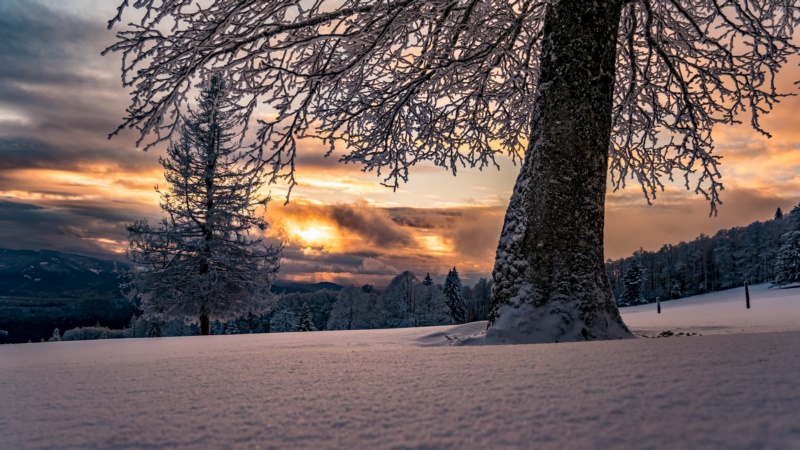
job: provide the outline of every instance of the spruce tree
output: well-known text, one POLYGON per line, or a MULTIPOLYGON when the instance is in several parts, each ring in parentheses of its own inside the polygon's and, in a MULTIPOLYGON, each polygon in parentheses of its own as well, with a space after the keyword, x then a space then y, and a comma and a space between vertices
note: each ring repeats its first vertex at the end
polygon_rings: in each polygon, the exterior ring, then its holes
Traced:
POLYGON ((800 205, 798 205, 788 214, 788 231, 781 236, 781 245, 777 257, 775 269, 776 274, 773 286, 782 286, 800 281, 800 205))
POLYGON ((48 340, 48 342, 56 342, 61 341, 61 336, 59 328, 55 328, 53 332, 51 337, 48 340))
POLYGON ((774 218, 775 220, 779 220, 783 219, 784 215, 780 207, 778 207, 775 213, 774 218))
POLYGON ((444 294, 447 306, 449 307, 452 319, 455 324, 466 323, 466 305, 462 293, 462 283, 455 266, 448 274, 444 284, 444 294))
POLYGON ((162 330, 158 320, 149 320, 147 326, 146 333, 147 337, 162 337, 162 330))
POLYGON ((181 139, 169 146, 166 158, 160 159, 168 186, 165 190, 156 189, 161 195, 161 207, 165 214, 160 225, 152 227, 144 220, 128 225, 130 243, 128 257, 136 266, 129 272, 130 282, 126 284, 128 298, 138 303, 149 315, 167 319, 194 318, 200 322, 200 335, 210 334, 210 319, 224 320, 253 309, 258 309, 269 295, 269 287, 279 265, 280 248, 267 246, 259 235, 268 225, 257 211, 265 207, 269 199, 256 193, 265 181, 260 169, 253 164, 255 156, 251 150, 243 149, 234 137, 235 112, 226 84, 213 75, 204 86, 198 100, 197 110, 190 109, 181 129, 181 139))
POLYGON ((298 331, 304 332, 313 331, 317 331, 311 320, 311 312, 309 307, 307 303, 303 303, 298 320, 298 331))
POLYGON ((426 273, 426 275, 422 282, 423 285, 426 286, 431 286, 434 284, 432 279, 429 273, 426 273))
POLYGON ((637 258, 633 259, 630 264, 623 278, 623 283, 624 287, 620 302, 620 306, 631 306, 646 303, 643 294, 644 270, 637 258))

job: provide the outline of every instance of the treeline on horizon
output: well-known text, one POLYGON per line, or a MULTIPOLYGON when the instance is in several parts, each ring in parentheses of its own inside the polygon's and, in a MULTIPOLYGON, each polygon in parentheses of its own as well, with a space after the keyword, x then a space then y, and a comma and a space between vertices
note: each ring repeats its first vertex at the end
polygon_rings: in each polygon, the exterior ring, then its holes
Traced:
MULTIPOLYGON (((390 328, 441 325, 487 320, 490 307, 492 279, 480 278, 473 286, 463 285, 458 276, 443 285, 435 285, 428 275, 422 279, 407 271, 395 277, 383 290, 370 285, 344 287, 340 290, 325 289, 314 292, 276 294, 272 307, 260 314, 247 313, 226 322, 213 321, 211 334, 236 334, 303 331, 390 328), (463 308, 463 313, 454 314, 454 308, 463 308)), ((664 245, 657 251, 640 250, 628 257, 605 261, 611 285, 618 305, 625 289, 624 276, 635 259, 643 269, 641 292, 645 302, 654 302, 657 296, 663 301, 738 287, 746 281, 753 284, 775 280, 781 237, 790 229, 790 220, 780 212, 773 220, 754 222, 746 226, 720 230, 712 236, 702 234, 692 241, 664 245)), ((99 299, 56 308, 45 305, 13 308, 21 313, 4 318, 4 330, 0 330, 0 342, 25 342, 60 338, 50 334, 54 326, 60 326, 59 336, 66 340, 197 335, 198 325, 179 320, 159 321, 134 312, 136 308, 120 298, 98 303, 99 299), (85 326, 97 322, 96 327, 85 326)))
MULTIPOLYGON (((492 281, 482 277, 472 286, 463 285, 454 267, 443 284, 435 284, 428 274, 422 279, 408 271, 394 277, 387 287, 380 290, 371 285, 343 287, 340 291, 325 289, 313 292, 277 294, 273 307, 262 313, 246 313, 227 321, 212 320, 210 334, 217 335, 332 330, 378 329, 444 325, 484 320, 488 319, 492 281)), ((48 340, 84 340, 141 337, 156 337, 197 335, 199 330, 197 324, 178 319, 166 321, 144 315, 132 316, 124 330, 114 330, 98 324, 92 327, 73 328, 65 331, 55 330, 48 340)))
POLYGON ((721 229, 712 236, 702 234, 690 242, 681 242, 675 245, 666 244, 656 251, 637 250, 633 255, 615 260, 608 259, 605 264, 614 295, 620 306, 628 306, 620 302, 625 287, 623 278, 634 259, 638 261, 644 270, 642 284, 642 295, 647 302, 654 302, 658 296, 662 301, 739 287, 746 281, 751 284, 767 282, 775 279, 777 257, 781 243, 781 236, 789 230, 789 220, 778 207, 774 219, 754 222, 746 226, 721 229))

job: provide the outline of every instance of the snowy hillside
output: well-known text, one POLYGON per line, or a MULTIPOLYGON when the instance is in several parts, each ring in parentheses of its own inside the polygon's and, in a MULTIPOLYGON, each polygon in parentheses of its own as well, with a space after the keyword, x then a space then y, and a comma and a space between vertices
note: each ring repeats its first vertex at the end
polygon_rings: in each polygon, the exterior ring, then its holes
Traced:
POLYGON ((744 296, 732 291, 666 303, 660 316, 652 305, 624 309, 624 318, 637 333, 700 332, 702 336, 578 343, 467 347, 435 346, 447 335, 478 332, 483 323, 454 327, 71 342, 0 346, 0 435, 6 448, 130 448, 153 447, 217 448, 800 448, 800 319, 800 289, 772 290, 755 286, 750 311, 744 309, 744 296))
POLYGON ((47 250, 18 250, 0 249, 0 296, 8 296, 30 298, 43 298, 62 297, 83 299, 93 297, 110 297, 118 296, 119 274, 121 270, 127 269, 127 264, 47 250))

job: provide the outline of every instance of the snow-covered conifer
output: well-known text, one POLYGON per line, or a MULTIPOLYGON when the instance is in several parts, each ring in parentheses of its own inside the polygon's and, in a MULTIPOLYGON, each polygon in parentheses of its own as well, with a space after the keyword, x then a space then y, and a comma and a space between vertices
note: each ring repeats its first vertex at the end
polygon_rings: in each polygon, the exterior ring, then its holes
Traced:
POLYGON ((290 332, 297 331, 298 317, 296 313, 285 305, 279 302, 278 307, 274 310, 269 323, 269 332, 290 332))
POLYGON ((376 311, 378 326, 381 328, 398 328, 415 326, 414 321, 414 316, 417 304, 415 296, 414 287, 417 281, 415 275, 409 271, 405 271, 391 280, 388 286, 384 289, 379 298, 376 311))
POLYGON ((628 306, 642 304, 646 302, 643 296, 643 285, 645 277, 643 268, 638 259, 634 258, 631 261, 623 278, 624 289, 619 303, 624 306, 628 306))
POLYGON ((146 335, 148 337, 162 337, 162 332, 161 325, 157 319, 152 318, 147 322, 146 335))
POLYGON ((59 328, 55 328, 51 336, 48 340, 48 342, 57 342, 62 340, 61 338, 61 334, 59 328))
POLYGON ((430 275, 430 273, 426 273, 426 275, 422 282, 423 285, 428 286, 433 286, 434 283, 430 275))
POLYGON ((783 219, 784 215, 781 208, 779 206, 776 211, 774 216, 774 220, 779 220, 783 219))
POLYGON ((209 334, 210 319, 225 319, 262 306, 268 297, 271 280, 278 269, 280 249, 266 245, 260 235, 267 226, 262 216, 256 213, 270 200, 256 193, 264 182, 263 175, 255 161, 258 157, 252 150, 243 149, 234 137, 236 120, 235 99, 230 96, 226 83, 218 76, 211 76, 203 86, 196 109, 191 109, 181 128, 180 139, 169 146, 166 158, 160 158, 168 185, 166 190, 157 189, 161 196, 161 207, 165 214, 160 225, 153 227, 144 220, 128 225, 129 239, 128 257, 136 265, 129 273, 130 281, 127 285, 127 297, 140 303, 148 315, 166 318, 194 318, 200 322, 200 334, 209 334))
POLYGON ((451 323, 451 315, 443 293, 438 287, 431 285, 427 285, 423 282, 415 286, 415 297, 417 301, 417 306, 414 315, 414 320, 415 326, 426 326, 445 325, 451 323))
POLYGON ((310 308, 307 303, 303 303, 301 307, 300 313, 298 319, 297 330, 303 332, 313 331, 317 331, 317 330, 312 321, 310 308))
POLYGON ((459 324, 466 322, 466 306, 462 292, 462 283, 455 266, 449 272, 445 280, 443 293, 448 307, 450 309, 450 313, 453 323, 459 324))
POLYGON ((788 216, 788 231, 781 236, 781 245, 777 257, 775 268, 776 277, 772 285, 779 286, 800 282, 800 205, 794 207, 788 216))
POLYGON ((672 286, 670 294, 672 299, 676 299, 680 298, 682 294, 680 284, 678 281, 675 281, 672 286))
POLYGON ((374 310, 377 294, 370 288, 365 290, 364 287, 346 286, 337 295, 337 299, 332 308, 326 328, 329 330, 341 330, 368 329, 374 327, 374 310))

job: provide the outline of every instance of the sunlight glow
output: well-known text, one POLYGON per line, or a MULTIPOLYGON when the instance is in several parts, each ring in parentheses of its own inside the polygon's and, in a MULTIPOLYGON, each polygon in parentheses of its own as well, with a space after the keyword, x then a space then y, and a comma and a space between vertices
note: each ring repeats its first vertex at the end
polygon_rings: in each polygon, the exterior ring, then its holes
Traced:
POLYGON ((437 235, 429 234, 427 235, 423 235, 418 237, 419 242, 432 254, 438 255, 442 255, 452 253, 452 249, 442 237, 437 235))
POLYGON ((335 226, 316 219, 306 221, 284 220, 284 233, 289 240, 301 246, 304 254, 312 254, 336 252, 342 251, 343 245, 340 233, 335 226))

